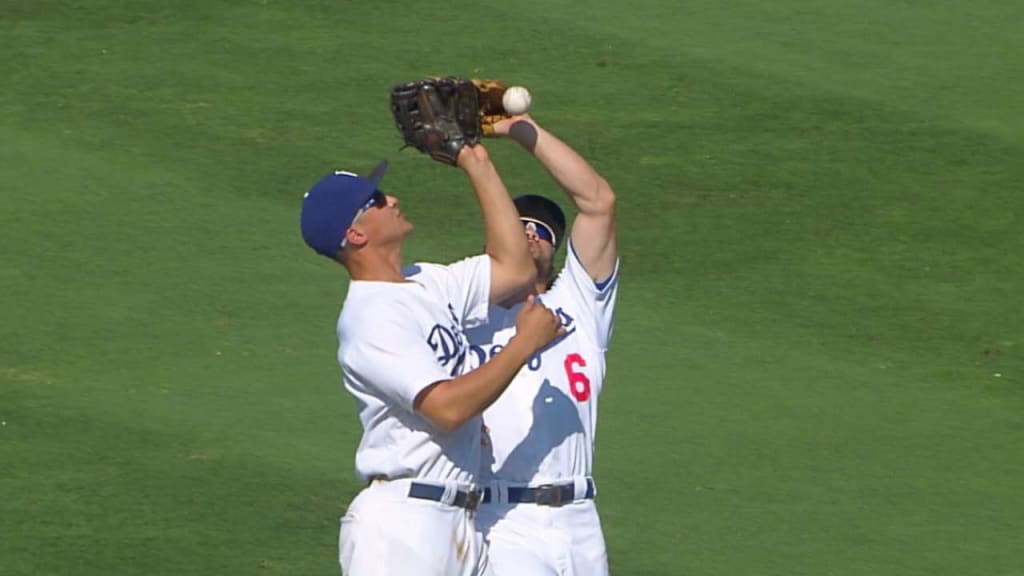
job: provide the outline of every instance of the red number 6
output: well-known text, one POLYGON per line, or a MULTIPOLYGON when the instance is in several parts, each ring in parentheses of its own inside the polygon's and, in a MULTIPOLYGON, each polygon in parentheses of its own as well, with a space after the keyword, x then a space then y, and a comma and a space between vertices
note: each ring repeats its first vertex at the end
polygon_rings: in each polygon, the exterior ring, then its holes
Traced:
POLYGON ((583 372, 577 371, 577 367, 584 367, 587 365, 582 356, 577 353, 572 353, 567 355, 564 361, 564 367, 569 383, 569 390, 573 397, 579 402, 584 402, 589 399, 591 392, 590 380, 583 372))

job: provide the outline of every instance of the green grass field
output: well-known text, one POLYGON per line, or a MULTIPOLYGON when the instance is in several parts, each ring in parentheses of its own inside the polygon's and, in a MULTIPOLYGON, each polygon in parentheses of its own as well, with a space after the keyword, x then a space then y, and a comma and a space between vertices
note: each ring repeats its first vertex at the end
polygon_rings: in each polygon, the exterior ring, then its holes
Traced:
MULTIPOLYGON (((0 9, 0 385, 0 575, 336 574, 337 519, 358 489, 351 463, 360 432, 353 403, 340 386, 333 330, 346 276, 303 246, 297 225, 300 194, 335 166, 365 170, 381 157, 393 160, 387 186, 419 228, 407 247, 407 259, 451 260, 479 249, 481 233, 469 188, 460 174, 399 146, 386 101, 393 82, 436 73, 494 77, 532 88, 535 116, 592 160, 618 191, 623 276, 598 440, 596 479, 614 575, 1017 576, 1024 574, 1024 122, 1024 8, 1018 0, 820 1, 523 0, 512 4, 470 2, 451 7, 393 1, 5 1, 0 9)), ((544 172, 509 142, 489 147, 512 192, 553 192, 544 172)))

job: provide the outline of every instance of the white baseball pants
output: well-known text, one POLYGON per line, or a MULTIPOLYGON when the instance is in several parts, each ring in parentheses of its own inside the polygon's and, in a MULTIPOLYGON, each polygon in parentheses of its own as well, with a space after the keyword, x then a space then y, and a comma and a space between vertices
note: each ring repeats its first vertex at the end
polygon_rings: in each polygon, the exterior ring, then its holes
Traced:
POLYGON ((491 568, 496 576, 609 576, 606 547, 598 513, 593 499, 580 499, 558 507, 524 503, 512 504, 499 502, 481 505, 476 515, 477 525, 489 545, 489 556, 491 568))
POLYGON ((434 576, 494 576, 488 567, 486 546, 481 535, 475 530, 473 512, 441 502, 408 497, 411 480, 375 481, 357 495, 340 521, 339 540, 339 559, 343 576, 415 576, 420 574, 434 576))

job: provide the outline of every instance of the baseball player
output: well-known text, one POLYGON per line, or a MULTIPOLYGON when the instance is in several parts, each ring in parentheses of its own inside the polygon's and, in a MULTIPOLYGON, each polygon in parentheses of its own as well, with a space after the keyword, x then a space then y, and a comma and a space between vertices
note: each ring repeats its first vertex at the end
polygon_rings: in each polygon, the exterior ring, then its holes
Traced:
POLYGON ((351 279, 337 324, 340 363, 345 387, 355 397, 364 432, 355 459, 357 477, 368 485, 353 501, 340 523, 339 558, 343 573, 349 576, 404 576, 427 573, 452 576, 489 575, 483 539, 474 528, 472 514, 482 496, 477 484, 482 439, 480 413, 503 392, 522 365, 561 331, 555 314, 530 300, 516 319, 517 333, 501 353, 469 370, 466 327, 486 321, 487 303, 501 301, 528 289, 535 276, 516 210, 483 146, 464 146, 458 153, 457 164, 468 176, 484 216, 488 247, 485 254, 448 265, 422 263, 402 268, 401 247, 413 228, 401 211, 397 199, 378 190, 385 166, 383 162, 368 178, 342 171, 325 176, 304 196, 300 230, 310 248, 346 267, 351 279))
MULTIPOLYGON (((565 214, 553 200, 532 194, 514 199, 538 274, 532 294, 559 317, 564 334, 528 361, 506 393, 484 412, 485 446, 484 497, 476 522, 490 546, 490 560, 497 576, 602 576, 608 574, 606 548, 594 499, 596 492, 592 469, 598 399, 605 375, 605 354, 611 337, 618 280, 618 263, 615 228, 615 198, 612 188, 578 153, 526 116, 499 123, 495 130, 518 141, 543 165, 578 210, 567 237, 565 214), (553 265, 555 252, 565 245, 565 264, 557 274, 553 265)), ((488 323, 469 330, 474 363, 484 363, 501 354, 516 336, 516 315, 531 302, 518 295, 490 307, 488 323)))

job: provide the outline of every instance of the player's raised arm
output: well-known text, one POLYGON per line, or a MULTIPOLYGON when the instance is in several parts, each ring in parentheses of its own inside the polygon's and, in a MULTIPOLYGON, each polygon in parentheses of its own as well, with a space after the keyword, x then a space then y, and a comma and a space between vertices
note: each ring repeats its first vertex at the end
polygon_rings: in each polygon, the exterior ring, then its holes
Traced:
POLYGON ((474 189, 483 215, 486 239, 486 252, 491 259, 491 276, 490 299, 491 303, 503 301, 514 295, 529 290, 536 276, 536 270, 529 252, 517 211, 504 184, 483 145, 464 146, 458 155, 458 166, 465 171, 474 189))
POLYGON ((419 393, 414 402, 414 408, 436 426, 447 431, 455 430, 470 419, 479 415, 500 396, 531 357, 564 332, 559 318, 530 295, 517 316, 515 335, 488 361, 474 370, 453 379, 436 382, 419 393))
POLYGON ((615 221, 615 195, 610 185, 586 160, 567 144, 543 128, 529 116, 521 115, 495 124, 495 132, 513 138, 534 155, 569 197, 576 207, 578 212, 571 229, 571 240, 577 256, 591 278, 598 282, 604 281, 613 273, 617 257, 615 221))

